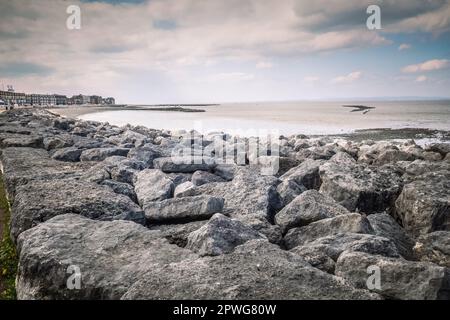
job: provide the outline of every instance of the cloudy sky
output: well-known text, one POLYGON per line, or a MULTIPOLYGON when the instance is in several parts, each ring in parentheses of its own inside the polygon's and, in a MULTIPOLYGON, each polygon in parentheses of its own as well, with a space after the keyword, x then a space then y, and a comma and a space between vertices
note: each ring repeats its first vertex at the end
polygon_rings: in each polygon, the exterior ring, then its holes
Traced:
POLYGON ((73 94, 80 93, 113 96, 121 103, 184 103, 322 99, 354 97, 419 96, 450 97, 450 0, 167 0, 97 0, 0 0, 0 83, 15 85, 16 91, 73 94), (382 30, 370 30, 366 27, 367 7, 373 4, 381 6, 382 30), (81 30, 70 30, 65 26, 68 15, 65 11, 69 5, 78 5, 81 9, 81 30))

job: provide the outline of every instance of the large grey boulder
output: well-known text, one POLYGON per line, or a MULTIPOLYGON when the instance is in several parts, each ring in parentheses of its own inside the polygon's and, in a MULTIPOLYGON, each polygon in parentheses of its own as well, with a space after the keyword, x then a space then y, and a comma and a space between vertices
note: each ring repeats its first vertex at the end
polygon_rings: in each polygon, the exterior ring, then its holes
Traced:
POLYGON ((330 197, 321 194, 315 190, 308 190, 297 197, 279 212, 275 216, 275 223, 280 226, 284 233, 295 227, 301 227, 320 220, 330 218, 349 213, 349 211, 337 203, 330 197))
POLYGON ((81 161, 102 161, 109 157, 114 156, 125 156, 125 158, 130 150, 130 149, 126 148, 111 147, 107 148, 96 148, 92 149, 84 150, 81 155, 80 158, 81 161))
POLYGON ((395 204, 396 213, 397 217, 401 220, 405 230, 415 236, 439 230, 450 231, 450 171, 439 171, 429 173, 419 177, 417 180, 405 185, 395 204))
POLYGON ((352 213, 348 214, 340 215, 333 218, 324 219, 310 224, 306 226, 292 229, 288 231, 288 232, 284 238, 284 242, 287 249, 291 249, 297 246, 306 244, 320 238, 343 233, 352 233, 373 234, 373 230, 367 218, 357 213, 352 213))
POLYGON ((413 249, 414 251, 415 257, 422 261, 429 261, 444 267, 450 268, 450 231, 437 231, 432 233, 426 234, 419 237, 413 249))
POLYGON ((258 214, 250 214, 246 215, 241 215, 235 216, 235 219, 252 228, 259 233, 263 235, 272 243, 280 245, 282 244, 282 239, 283 235, 280 227, 269 222, 267 218, 258 214))
POLYGON ((373 165, 384 165, 390 163, 395 163, 399 161, 413 161, 417 159, 417 156, 412 153, 394 149, 388 149, 383 151, 378 155, 377 155, 373 161, 373 165))
POLYGON ((347 160, 343 159, 342 153, 338 153, 329 161, 320 167, 320 175, 322 182, 320 192, 331 197, 349 210, 363 212, 369 214, 389 210, 393 207, 394 202, 401 190, 402 184, 400 173, 389 167, 384 166, 380 167, 368 167, 355 163, 349 155, 347 160))
POLYGON ((196 258, 190 250, 186 250, 170 243, 157 231, 152 231, 138 224, 128 221, 95 221, 78 215, 69 214, 58 216, 22 233, 18 240, 18 247, 19 263, 16 288, 18 299, 120 299, 130 286, 143 277, 144 272, 155 268, 157 264, 165 265, 178 262, 191 257, 196 258), (74 276, 77 269, 81 274, 80 289, 69 289, 67 284, 74 284, 69 277, 74 276))
POLYGON ((83 151, 83 150, 73 147, 67 147, 69 148, 64 148, 57 150, 54 154, 53 152, 52 158, 59 161, 73 162, 77 162, 80 161, 80 157, 83 151))
POLYGON ((112 180, 106 179, 101 182, 101 184, 110 187, 115 193, 124 195, 130 198, 133 202, 138 203, 137 197, 134 188, 130 185, 126 183, 119 182, 112 180))
POLYGON ((184 182, 175 187, 174 193, 174 197, 176 198, 181 197, 191 196, 195 195, 195 188, 194 184, 190 181, 185 181, 187 182, 184 182))
POLYGON ((259 215, 270 219, 275 211, 280 206, 279 198, 275 188, 280 181, 272 176, 262 176, 257 168, 241 167, 236 168, 234 179, 230 182, 210 183, 195 188, 196 195, 209 195, 225 199, 225 209, 233 219, 238 216, 251 215, 259 215))
POLYGON ((192 175, 191 182, 196 186, 200 186, 208 183, 217 182, 224 182, 225 180, 219 176, 216 175, 205 171, 197 171, 192 175))
POLYGON ((70 177, 79 177, 92 165, 88 163, 69 163, 57 161, 50 158, 48 153, 45 149, 23 148, 8 148, 1 151, 1 156, 0 158, 3 169, 3 173, 6 187, 10 200, 14 201, 15 192, 16 188, 33 180, 39 180, 58 179, 70 177))
POLYGON ((14 240, 22 232, 56 216, 68 213, 74 213, 94 219, 103 220, 131 220, 143 224, 144 222, 144 214, 140 207, 135 204, 131 199, 123 195, 114 193, 110 188, 85 181, 73 179, 58 179, 56 180, 39 180, 31 181, 24 185, 18 187, 12 208, 11 223, 11 234, 14 240))
POLYGON ((379 299, 378 295, 369 293, 365 290, 356 290, 333 276, 311 267, 299 256, 282 250, 277 246, 269 243, 265 240, 252 240, 235 248, 235 250, 229 254, 198 259, 185 260, 163 266, 155 266, 130 288, 122 299, 233 299, 365 299, 379 299))
POLYGON ((191 157, 168 157, 158 158, 153 161, 154 167, 168 173, 192 173, 199 170, 206 171, 212 170, 215 165, 213 158, 197 156, 193 156, 191 157))
MULTIPOLYGON (((335 274, 345 279, 350 283, 357 288, 368 288, 367 284, 369 276, 377 269, 379 270, 380 280, 380 287, 375 286, 371 286, 371 290, 382 295, 387 298, 394 299, 417 300, 425 300, 446 299, 450 299, 450 284, 448 270, 431 263, 421 262, 413 262, 402 259, 392 258, 360 252, 344 252, 340 256, 336 264, 335 274)), ((377 284, 374 280, 372 284, 377 284)))
POLYGON ((161 152, 158 147, 151 144, 145 144, 144 146, 136 148, 131 149, 127 156, 131 159, 141 161, 145 164, 147 168, 152 168, 153 166, 153 161, 157 158, 161 156, 161 152))
POLYGON ((150 224, 146 226, 151 230, 159 230, 161 237, 168 239, 169 243, 174 244, 180 247, 186 247, 188 241, 188 237, 192 232, 197 230, 203 226, 208 223, 208 220, 200 220, 198 221, 194 221, 183 223, 175 224, 171 223, 167 224, 150 224))
POLYGON ((20 136, 8 137, 6 138, 1 141, 0 145, 2 148, 17 147, 43 148, 43 140, 42 136, 30 135, 31 136, 25 135, 18 135, 20 136))
POLYGON ((414 245, 414 241, 398 223, 389 215, 385 213, 378 213, 376 214, 368 215, 367 218, 374 231, 374 234, 378 236, 387 238, 393 241, 393 242, 402 256, 406 259, 413 259, 413 253, 412 249, 414 245))
POLYGON ((252 228, 236 220, 231 219, 217 212, 204 226, 193 232, 188 236, 187 248, 196 252, 201 256, 213 256, 230 253, 234 250, 234 248, 250 240, 264 238, 252 228))
POLYGON ((300 255, 308 260, 308 258, 319 265, 314 266, 324 271, 333 273, 335 263, 343 251, 352 251, 363 252, 371 254, 376 254, 388 257, 399 258, 400 256, 398 251, 393 242, 389 239, 369 234, 343 233, 317 239, 302 246, 297 246, 289 251, 300 255), (324 257, 324 255, 332 260, 333 264, 324 257), (317 262, 315 260, 319 258, 317 262))
POLYGON ((134 185, 136 194, 140 205, 144 207, 151 202, 164 200, 173 197, 174 185, 172 179, 165 174, 161 171, 157 169, 147 169, 137 173, 137 174, 134 180, 134 185))
POLYGON ((290 203, 298 196, 307 190, 302 184, 298 184, 293 180, 291 180, 287 179, 279 184, 277 187, 277 191, 279 195, 281 204, 281 208, 286 206, 290 203))
POLYGON ((143 207, 147 223, 157 223, 180 222, 207 219, 211 217, 215 213, 219 213, 223 211, 224 204, 224 200, 223 198, 208 196, 197 196, 193 197, 189 197, 172 199, 161 201, 147 202, 143 207))
POLYGON ((291 169, 279 178, 283 181, 293 181, 299 185, 303 185, 307 189, 319 189, 321 183, 319 173, 319 167, 325 162, 322 160, 315 160, 307 159, 298 166, 291 169))

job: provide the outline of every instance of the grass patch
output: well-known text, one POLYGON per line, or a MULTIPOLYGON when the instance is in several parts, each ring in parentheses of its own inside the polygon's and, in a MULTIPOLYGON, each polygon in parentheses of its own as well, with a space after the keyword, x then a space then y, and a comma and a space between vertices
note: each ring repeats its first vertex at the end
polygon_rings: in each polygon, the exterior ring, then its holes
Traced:
POLYGON ((3 235, 0 244, 0 300, 7 300, 16 299, 15 282, 17 270, 18 260, 15 248, 10 238, 9 222, 10 220, 10 207, 7 199, 3 181, 3 177, 0 172, 0 209, 4 215, 2 223, 3 235))

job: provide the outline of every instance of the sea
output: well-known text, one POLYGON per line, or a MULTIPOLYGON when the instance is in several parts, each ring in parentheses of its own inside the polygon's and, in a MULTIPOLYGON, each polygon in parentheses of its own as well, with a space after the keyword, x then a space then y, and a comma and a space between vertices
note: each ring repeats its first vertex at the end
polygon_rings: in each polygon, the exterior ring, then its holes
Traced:
MULTIPOLYGON (((285 135, 299 134, 314 135, 326 135, 350 133, 362 129, 375 129, 388 128, 392 129, 409 128, 421 128, 450 131, 450 100, 435 100, 431 101, 326 101, 273 102, 249 103, 229 103, 207 106, 190 106, 185 108, 203 109, 205 112, 151 111, 145 110, 124 110, 100 112, 82 115, 80 119, 99 121, 121 126, 128 124, 135 125, 140 125, 155 129, 180 130, 196 130, 201 133, 224 132, 250 136, 255 133, 267 132, 285 135), (350 105, 361 105, 373 108, 359 111, 352 108, 344 107, 350 105)), ((153 106, 142 106, 149 109, 153 106)))

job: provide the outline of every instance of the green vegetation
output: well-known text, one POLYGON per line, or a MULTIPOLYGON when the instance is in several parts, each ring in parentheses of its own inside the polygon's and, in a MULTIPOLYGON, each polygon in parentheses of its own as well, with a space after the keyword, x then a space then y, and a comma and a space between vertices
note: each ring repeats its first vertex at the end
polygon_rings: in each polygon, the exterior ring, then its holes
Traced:
POLYGON ((0 215, 4 215, 0 221, 2 223, 1 227, 3 231, 3 236, 0 243, 0 300, 12 299, 16 299, 15 284, 15 279, 17 271, 18 260, 15 248, 10 238, 9 226, 10 212, 9 203, 7 199, 3 181, 3 177, 0 172, 0 215))

